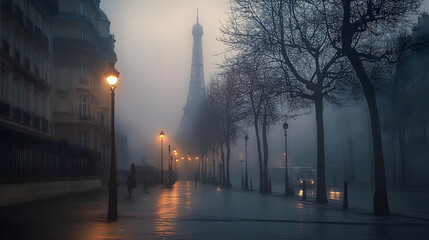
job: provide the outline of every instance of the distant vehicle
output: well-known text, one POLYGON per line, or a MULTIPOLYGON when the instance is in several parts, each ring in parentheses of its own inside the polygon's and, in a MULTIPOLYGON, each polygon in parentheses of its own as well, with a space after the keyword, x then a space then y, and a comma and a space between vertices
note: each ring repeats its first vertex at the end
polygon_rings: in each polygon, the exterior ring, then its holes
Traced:
POLYGON ((312 187, 316 184, 315 174, 315 170, 309 167, 292 167, 289 172, 291 173, 291 180, 292 184, 296 186, 300 186, 303 182, 305 179, 306 185, 306 186, 311 188, 312 187))

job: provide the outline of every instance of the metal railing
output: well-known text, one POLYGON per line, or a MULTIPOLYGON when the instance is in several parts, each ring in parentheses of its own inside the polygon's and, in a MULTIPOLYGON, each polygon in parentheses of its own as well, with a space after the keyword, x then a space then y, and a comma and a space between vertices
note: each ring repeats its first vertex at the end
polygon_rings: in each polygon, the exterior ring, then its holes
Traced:
POLYGON ((70 144, 64 141, 54 141, 51 139, 28 135, 9 129, 0 126, 0 178, 52 177, 83 176, 94 176, 99 175, 99 171, 103 168, 100 158, 100 153, 94 151, 82 149, 76 146, 70 144))

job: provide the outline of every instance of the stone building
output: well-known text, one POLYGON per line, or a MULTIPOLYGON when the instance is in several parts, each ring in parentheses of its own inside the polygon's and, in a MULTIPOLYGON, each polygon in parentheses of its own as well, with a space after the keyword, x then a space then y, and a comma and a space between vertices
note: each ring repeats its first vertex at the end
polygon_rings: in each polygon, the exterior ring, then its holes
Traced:
POLYGON ((54 45, 53 98, 53 120, 55 132, 55 139, 67 141, 71 144, 95 151, 100 153, 101 160, 104 162, 108 161, 110 137, 110 97, 110 90, 104 79, 104 73, 109 62, 116 62, 116 55, 114 51, 114 36, 110 34, 110 21, 100 8, 98 0, 61 0, 59 4, 59 11, 54 17, 54 45))
MULTIPOLYGON (((403 55, 398 65, 397 74, 394 86, 386 97, 385 103, 382 108, 381 115, 384 131, 384 139, 391 139, 389 144, 384 144, 384 152, 390 157, 387 165, 393 177, 391 182, 395 185, 406 187, 429 187, 429 181, 428 175, 429 165, 429 100, 428 96, 429 88, 428 70, 429 58, 429 46, 427 44, 416 44, 416 47, 407 50, 403 55)), ((418 19, 418 23, 414 28, 411 36, 408 42, 428 42, 429 36, 429 14, 423 13, 418 19)))
POLYGON ((58 9, 58 1, 50 0, 43 1, 21 0, 1 0, 1 36, 0 83, 0 126, 29 136, 47 138, 52 138, 53 130, 51 123, 52 117, 52 66, 53 46, 52 25, 53 17, 58 9))

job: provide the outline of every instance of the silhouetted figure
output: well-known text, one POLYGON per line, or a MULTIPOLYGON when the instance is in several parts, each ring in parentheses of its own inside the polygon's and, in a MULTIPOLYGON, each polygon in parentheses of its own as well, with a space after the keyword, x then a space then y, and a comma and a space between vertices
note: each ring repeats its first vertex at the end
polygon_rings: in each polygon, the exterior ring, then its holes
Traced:
POLYGON ((135 164, 133 163, 132 162, 130 172, 127 179, 127 185, 129 194, 129 198, 133 197, 132 196, 133 191, 136 186, 137 182, 136 181, 136 177, 135 164))

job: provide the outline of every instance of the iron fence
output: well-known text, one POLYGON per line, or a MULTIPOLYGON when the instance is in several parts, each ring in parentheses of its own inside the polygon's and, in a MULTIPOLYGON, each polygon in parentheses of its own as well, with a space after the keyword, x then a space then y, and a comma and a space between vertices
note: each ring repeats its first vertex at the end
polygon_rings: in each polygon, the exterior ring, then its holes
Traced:
POLYGON ((55 141, 46 137, 30 135, 13 130, 0 126, 0 178, 14 178, 37 177, 57 177, 98 176, 103 166, 99 153, 91 150, 79 148, 64 141, 55 141))

